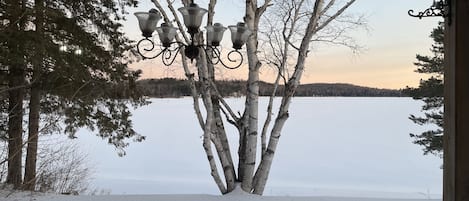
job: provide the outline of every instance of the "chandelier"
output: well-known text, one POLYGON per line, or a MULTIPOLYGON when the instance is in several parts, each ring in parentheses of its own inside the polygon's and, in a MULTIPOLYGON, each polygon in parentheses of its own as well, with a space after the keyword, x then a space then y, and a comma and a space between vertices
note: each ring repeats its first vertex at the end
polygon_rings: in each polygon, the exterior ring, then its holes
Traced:
POLYGON ((208 62, 214 65, 220 64, 229 69, 235 69, 241 66, 243 61, 243 57, 240 50, 247 40, 251 33, 246 24, 242 22, 226 27, 219 23, 215 23, 205 27, 206 33, 205 44, 199 42, 193 37, 198 33, 204 16, 208 11, 194 3, 190 3, 189 5, 178 9, 183 17, 184 24, 187 29, 187 33, 191 36, 190 41, 188 44, 175 40, 178 28, 172 26, 170 22, 164 22, 158 28, 157 24, 162 19, 161 15, 156 9, 152 9, 148 12, 138 12, 134 13, 138 20, 140 29, 144 38, 137 43, 137 52, 145 59, 152 59, 161 56, 164 65, 171 66, 180 50, 184 49, 185 56, 192 61, 199 56, 199 53, 205 53, 208 62), (226 57, 229 63, 222 62, 222 52, 219 47, 224 33, 228 28, 231 32, 232 50, 227 53, 226 57), (156 44, 152 39, 153 34, 156 30, 160 41, 160 48, 156 48, 156 44), (149 54, 152 56, 147 56, 149 54))

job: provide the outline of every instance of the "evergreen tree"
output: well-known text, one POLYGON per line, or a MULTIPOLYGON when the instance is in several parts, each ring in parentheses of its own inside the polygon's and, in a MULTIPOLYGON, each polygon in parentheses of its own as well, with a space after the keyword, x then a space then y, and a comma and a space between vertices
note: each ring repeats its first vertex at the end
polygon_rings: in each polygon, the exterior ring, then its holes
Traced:
POLYGON ((417 55, 416 57, 418 61, 414 63, 417 67, 416 72, 430 75, 429 79, 424 79, 420 80, 419 88, 410 88, 408 87, 403 91, 417 100, 421 100, 425 103, 422 107, 422 111, 424 111, 424 116, 418 116, 412 115, 408 118, 418 125, 435 125, 436 128, 428 130, 420 134, 409 134, 414 139, 413 143, 423 146, 424 155, 429 153, 442 156, 443 146, 443 116, 444 96, 443 91, 444 85, 443 81, 444 71, 443 60, 444 62, 444 24, 439 22, 439 26, 433 30, 430 36, 434 42, 431 49, 433 55, 427 56, 417 55))
POLYGON ((22 165, 21 158, 23 146, 22 133, 27 130, 23 128, 23 100, 29 100, 29 120, 27 148, 24 184, 25 189, 34 190, 37 147, 37 138, 39 134, 39 120, 47 116, 55 116, 59 121, 45 122, 55 129, 49 131, 65 133, 73 138, 79 128, 86 127, 92 130, 119 150, 119 154, 123 154, 123 148, 128 145, 127 139, 138 141, 145 139, 133 130, 128 106, 138 107, 146 102, 137 90, 134 83, 139 76, 139 72, 130 71, 127 66, 133 59, 127 55, 132 46, 131 41, 125 37, 120 21, 124 19, 125 8, 137 4, 136 0, 86 0, 82 1, 68 0, 2 1, 0 12, 0 44, 2 53, 0 57, 0 77, 9 79, 0 81, 2 100, 10 107, 2 111, 2 116, 9 115, 7 128, 0 128, 8 132, 1 134, 9 141, 8 174, 7 183, 13 184, 16 189, 22 185, 22 165))

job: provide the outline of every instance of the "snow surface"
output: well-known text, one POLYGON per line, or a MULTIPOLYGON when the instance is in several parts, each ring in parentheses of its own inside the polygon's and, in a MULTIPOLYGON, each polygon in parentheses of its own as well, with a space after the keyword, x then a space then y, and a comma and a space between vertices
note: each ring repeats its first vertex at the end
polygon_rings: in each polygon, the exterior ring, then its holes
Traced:
POLYGON ((139 195, 112 195, 90 196, 77 196, 57 195, 33 193, 24 192, 12 193, 5 191, 0 191, 0 201, 32 201, 30 200, 38 201, 441 201, 441 199, 403 199, 369 198, 338 197, 303 197, 281 196, 264 196, 250 195, 243 193, 235 192, 222 196, 218 195, 139 195))
MULTIPOLYGON (((132 143, 126 150, 128 155, 119 158, 112 146, 83 129, 77 136, 79 144, 88 152, 94 163, 95 172, 92 187, 108 192, 111 196, 81 197, 69 196, 35 197, 36 200, 156 200, 194 201, 201 200, 320 200, 328 201, 343 200, 367 200, 362 197, 393 199, 441 199, 442 190, 442 160, 435 156, 423 156, 420 147, 412 143, 408 133, 419 133, 426 129, 412 123, 408 118, 409 114, 419 114, 422 103, 408 98, 356 98, 334 97, 306 97, 293 99, 290 111, 290 117, 285 125, 271 171, 269 180, 264 194, 271 197, 260 198, 249 196, 219 197, 219 192, 209 173, 209 167, 202 146, 201 130, 196 122, 191 98, 172 99, 151 99, 152 103, 133 112, 134 128, 141 134, 148 137, 143 143, 132 143), (290 196, 307 196, 306 198, 290 196)), ((241 111, 245 100, 241 98, 231 98, 226 100, 234 105, 235 111, 241 111)), ((265 108, 266 98, 261 98, 260 103, 261 122, 265 117, 265 108)), ((236 130, 228 124, 229 137, 232 141, 237 142, 236 130)), ((233 143, 231 150, 237 163, 236 148, 233 143)))

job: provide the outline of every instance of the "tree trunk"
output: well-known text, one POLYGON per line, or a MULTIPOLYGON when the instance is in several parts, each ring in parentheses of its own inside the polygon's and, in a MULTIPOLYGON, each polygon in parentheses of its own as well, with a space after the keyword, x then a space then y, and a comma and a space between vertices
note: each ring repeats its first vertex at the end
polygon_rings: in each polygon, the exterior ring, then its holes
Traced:
MULTIPOLYGON (((42 40, 38 40, 38 46, 36 49, 37 57, 38 58, 34 59, 32 82, 33 82, 30 92, 28 131, 28 136, 27 149, 24 173, 23 189, 33 191, 35 190, 36 178, 36 167, 38 142, 39 130, 40 111, 41 89, 40 85, 41 73, 43 62, 43 56, 44 51, 42 47, 42 40)), ((35 23, 36 27, 36 33, 39 37, 41 39, 43 35, 43 25, 44 21, 43 12, 44 9, 43 0, 35 0, 35 9, 36 19, 35 23)))
POLYGON ((262 195, 266 184, 275 153, 281 133, 281 131, 289 115, 288 112, 288 105, 290 100, 284 100, 288 102, 282 102, 282 107, 285 107, 284 110, 280 110, 272 131, 271 136, 269 140, 268 146, 266 150, 263 154, 262 159, 258 168, 255 175, 254 180, 253 193, 256 194, 262 195))
POLYGON ((217 98, 213 97, 212 100, 214 116, 214 128, 212 128, 212 132, 214 132, 215 138, 214 144, 221 163, 225 178, 227 188, 227 192, 231 192, 235 189, 236 175, 233 162, 231 155, 230 148, 223 122, 220 112, 220 104, 217 98))
POLYGON ((23 105, 24 95, 25 73, 21 44, 18 44, 14 38, 18 36, 21 33, 23 21, 21 17, 23 11, 21 6, 26 2, 22 1, 8 1, 6 10, 9 12, 8 20, 11 22, 18 22, 16 23, 10 23, 7 29, 15 37, 12 37, 8 40, 7 45, 9 53, 8 58, 7 65, 9 69, 8 80, 8 84, 9 88, 14 89, 9 91, 8 114, 8 171, 6 183, 8 184, 12 184, 15 189, 20 189, 22 182, 22 149, 23 143, 22 136, 23 130, 22 126, 23 120, 23 105))
POLYGON ((245 155, 239 159, 243 159, 243 161, 239 160, 243 170, 242 177, 242 182, 241 186, 243 190, 250 193, 252 190, 252 181, 254 173, 254 170, 256 163, 257 139, 258 135, 258 109, 259 87, 259 69, 261 65, 257 55, 257 28, 258 30, 257 22, 258 20, 256 15, 257 7, 257 0, 246 0, 246 13, 244 20, 248 27, 253 32, 246 44, 248 57, 249 71, 248 77, 246 101, 245 106, 244 121, 243 126, 247 127, 242 130, 246 133, 242 133, 244 141, 244 150, 240 153, 245 155))
POLYGON ((262 195, 265 188, 275 153, 283 127, 289 116, 288 110, 293 96, 298 86, 303 73, 306 59, 311 39, 317 26, 321 13, 324 2, 324 0, 317 0, 314 5, 314 9, 313 10, 307 26, 305 30, 305 34, 302 40, 298 54, 294 72, 285 87, 285 93, 283 96, 278 115, 274 124, 266 151, 263 155, 261 162, 256 172, 254 179, 255 184, 253 193, 256 194, 262 195))
POLYGON ((35 190, 36 176, 37 145, 38 143, 39 127, 40 105, 41 96, 39 87, 36 86, 31 89, 30 95, 29 112, 28 137, 26 158, 25 167, 25 173, 24 178, 23 189, 33 191, 35 190))
MULTIPOLYGON (((22 135, 23 131, 22 127, 23 119, 23 106, 24 88, 22 87, 17 88, 17 89, 9 91, 9 95, 8 134, 8 171, 6 183, 12 184, 15 189, 19 189, 22 183, 22 148, 23 144, 22 135)), ((14 66, 10 66, 9 81, 9 87, 11 88, 20 86, 24 85, 24 70, 21 65, 16 65, 14 66)))

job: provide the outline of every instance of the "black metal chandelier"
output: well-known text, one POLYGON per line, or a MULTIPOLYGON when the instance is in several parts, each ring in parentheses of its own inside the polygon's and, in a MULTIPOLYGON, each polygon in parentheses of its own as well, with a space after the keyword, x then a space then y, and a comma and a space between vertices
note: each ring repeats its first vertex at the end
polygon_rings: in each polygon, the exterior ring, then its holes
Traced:
POLYGON ((138 12, 134 13, 138 19, 140 29, 144 38, 137 43, 137 52, 145 59, 152 59, 161 56, 163 63, 167 66, 172 64, 180 50, 184 47, 185 56, 192 61, 199 56, 201 50, 207 55, 207 61, 214 65, 219 63, 229 69, 235 69, 241 66, 243 59, 241 52, 239 51, 246 42, 251 33, 245 24, 241 22, 236 25, 227 26, 231 32, 231 38, 233 45, 233 49, 227 54, 228 64, 223 62, 221 52, 219 48, 223 35, 227 28, 219 23, 215 23, 211 26, 206 26, 206 44, 198 44, 194 37, 199 31, 203 17, 208 11, 200 7, 194 3, 190 3, 189 5, 178 9, 182 15, 184 23, 191 38, 188 44, 178 41, 174 41, 177 34, 177 28, 173 27, 170 23, 163 23, 157 28, 158 21, 162 18, 160 14, 156 9, 152 9, 148 12, 138 12), (158 34, 161 44, 159 52, 154 42, 151 38, 155 29, 158 34), (149 52, 152 56, 146 56, 149 52), (144 47, 145 43, 148 45, 144 47))
POLYGON ((413 17, 418 17, 420 20, 424 17, 430 17, 441 16, 448 19, 448 24, 451 24, 451 17, 450 19, 451 11, 451 0, 433 0, 433 4, 430 7, 423 11, 419 12, 416 14, 414 14, 414 10, 410 10, 409 9, 408 14, 413 17))

